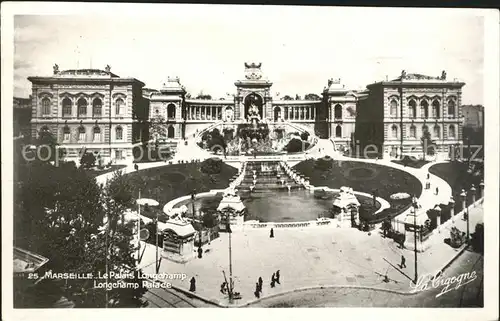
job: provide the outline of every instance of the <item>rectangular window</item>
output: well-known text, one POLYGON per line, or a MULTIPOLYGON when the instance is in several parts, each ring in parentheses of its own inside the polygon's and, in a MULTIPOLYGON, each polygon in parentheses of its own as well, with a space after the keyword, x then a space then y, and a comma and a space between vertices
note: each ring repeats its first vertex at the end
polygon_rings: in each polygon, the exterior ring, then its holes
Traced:
POLYGON ((101 133, 94 133, 93 141, 96 142, 102 141, 101 140, 101 133))
POLYGON ((86 139, 86 134, 84 133, 79 133, 79 137, 78 139, 80 142, 84 142, 86 139))
POLYGON ((115 158, 121 160, 123 155, 122 154, 122 150, 115 150, 115 158))
POLYGON ((64 133, 63 136, 63 141, 65 142, 69 142, 70 140, 70 133, 64 133))

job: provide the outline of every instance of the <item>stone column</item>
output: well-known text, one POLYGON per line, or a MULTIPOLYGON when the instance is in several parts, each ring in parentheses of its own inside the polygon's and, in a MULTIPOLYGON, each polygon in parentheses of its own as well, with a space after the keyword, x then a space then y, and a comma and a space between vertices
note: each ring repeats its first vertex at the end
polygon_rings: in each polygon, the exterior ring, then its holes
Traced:
POLYGON ((290 107, 287 108, 288 116, 288 120, 291 120, 292 118, 292 108, 290 107))
POLYGON ((473 184, 470 191, 472 195, 472 203, 474 204, 476 200, 476 189, 474 185, 473 184))
POLYGON ((437 220, 437 228, 439 234, 440 232, 441 226, 440 228, 441 222, 441 209, 437 204, 434 209, 437 213, 436 222, 437 220))

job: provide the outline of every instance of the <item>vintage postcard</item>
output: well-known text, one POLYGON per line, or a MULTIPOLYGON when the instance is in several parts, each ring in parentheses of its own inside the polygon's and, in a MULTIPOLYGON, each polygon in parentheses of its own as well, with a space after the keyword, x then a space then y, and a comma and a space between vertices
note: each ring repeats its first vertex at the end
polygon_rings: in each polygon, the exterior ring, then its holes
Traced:
POLYGON ((313 314, 332 318, 498 320, 498 163, 499 11, 464 9, 421 9, 170 4, 4 3, 2 7, 2 141, 3 305, 5 320, 51 320, 69 315, 77 319, 153 317, 195 319, 306 318, 313 314))

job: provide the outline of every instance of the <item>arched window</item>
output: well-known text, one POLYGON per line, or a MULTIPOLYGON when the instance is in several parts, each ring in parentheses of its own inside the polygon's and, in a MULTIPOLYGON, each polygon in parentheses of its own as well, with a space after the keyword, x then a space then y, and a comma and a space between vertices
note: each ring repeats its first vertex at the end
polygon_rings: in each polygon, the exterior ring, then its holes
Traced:
POLYGON ((175 108, 176 109, 175 105, 171 103, 167 107, 167 118, 170 119, 174 119, 175 117, 176 112, 175 108))
POLYGON ((125 103, 123 99, 121 98, 117 98, 115 102, 116 115, 123 115, 124 113, 124 109, 125 103))
POLYGON ((393 99, 392 101, 391 99, 390 106, 390 113, 391 117, 397 117, 397 109, 398 105, 397 101, 393 99))
POLYGON ((67 126, 66 125, 63 129, 63 141, 65 142, 69 142, 71 137, 71 132, 69 127, 67 126))
POLYGON ((79 133, 78 137, 78 141, 80 142, 84 142, 86 139, 86 132, 84 127, 82 126, 81 125, 78 129, 78 133, 79 133))
POLYGON ((117 126, 115 130, 115 134, 116 140, 122 140, 123 138, 123 130, 121 126, 117 126))
POLYGON ((423 135, 429 131, 427 126, 425 125, 423 125, 422 128, 422 135, 423 135))
POLYGON ((440 105, 439 101, 435 100, 434 100, 432 104, 432 116, 435 118, 440 118, 440 105))
POLYGON ((437 125, 435 125, 433 129, 433 136, 437 138, 439 138, 441 135, 440 127, 437 125))
POLYGON ((98 117, 99 119, 102 115, 102 103, 101 99, 97 98, 96 97, 93 101, 93 117, 98 117))
POLYGON ((417 104, 416 103, 413 99, 409 101, 409 112, 410 118, 416 118, 417 116, 417 111, 416 113, 417 108, 417 104))
POLYGON ((448 103, 448 114, 449 116, 454 118, 456 117, 455 110, 455 101, 453 100, 449 100, 448 103))
POLYGON ((391 130, 391 134, 393 138, 397 138, 398 136, 398 127, 396 125, 392 125, 391 130))
POLYGON ((98 142, 101 141, 101 129, 97 126, 93 128, 93 140, 94 142, 98 142))
POLYGON ((448 134, 449 138, 456 138, 455 126, 454 125, 450 125, 449 128, 448 134))
POLYGON ((342 136, 342 127, 339 125, 337 125, 335 131, 335 135, 337 138, 341 138, 342 136))
POLYGON ((49 98, 43 98, 41 102, 42 110, 42 115, 46 116, 51 114, 51 107, 50 109, 51 102, 49 98))
POLYGON ((82 97, 77 101, 78 111, 78 117, 86 117, 87 113, 87 100, 82 97))
POLYGON ((421 117, 425 118, 429 118, 429 106, 427 101, 426 100, 422 100, 421 105, 420 103, 421 109, 421 117))
POLYGON ((416 138, 416 127, 413 125, 411 125, 410 128, 410 138, 416 138))
POLYGON ((62 116, 65 117, 71 117, 72 113, 72 101, 68 98, 67 97, 63 99, 62 104, 62 116))
POLYGON ((335 105, 334 110, 334 118, 337 119, 342 119, 342 106, 340 104, 336 104, 338 105, 335 105))
POLYGON ((169 126, 167 132, 167 137, 170 138, 174 138, 175 136, 175 131, 173 126, 169 126))

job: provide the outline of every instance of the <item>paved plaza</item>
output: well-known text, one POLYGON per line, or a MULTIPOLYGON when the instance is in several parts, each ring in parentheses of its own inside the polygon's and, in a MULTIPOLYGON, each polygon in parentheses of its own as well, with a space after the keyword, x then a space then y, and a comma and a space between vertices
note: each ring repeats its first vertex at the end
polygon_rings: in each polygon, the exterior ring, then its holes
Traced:
MULTIPOLYGON (((383 238, 376 229, 370 234, 353 229, 306 228, 304 229, 275 229, 275 238, 270 238, 268 229, 250 229, 232 233, 232 256, 235 291, 240 292, 242 297, 235 305, 248 303, 256 299, 253 293, 258 278, 262 277, 264 281, 262 297, 270 296, 299 289, 322 286, 357 286, 386 289, 401 292, 411 292, 411 280, 414 276, 414 252, 400 249, 393 240, 383 238), (270 287, 271 275, 280 269, 280 283, 274 288, 270 287), (406 268, 399 269, 402 254, 406 260, 406 268), (389 277, 389 283, 384 282, 384 275, 389 277)), ((210 246, 204 246, 205 253, 201 259, 195 258, 184 265, 165 260, 161 262, 160 272, 171 273, 187 273, 185 281, 173 280, 171 284, 187 291, 191 277, 196 279, 196 294, 202 297, 223 305, 228 305, 227 297, 218 291, 223 280, 223 271, 229 276, 229 241, 227 233, 221 233, 221 237, 211 242, 210 246)), ((444 243, 444 239, 449 237, 449 231, 445 230, 434 237, 432 247, 426 251, 418 254, 418 275, 429 274, 434 275, 460 253, 460 249, 454 249, 444 243)), ((154 273, 155 254, 153 245, 148 244, 141 265, 146 273, 154 273)), ((482 221, 483 215, 482 205, 470 211, 471 232, 477 222, 482 221)), ((466 222, 457 217, 455 223, 458 228, 465 232, 466 222)))

